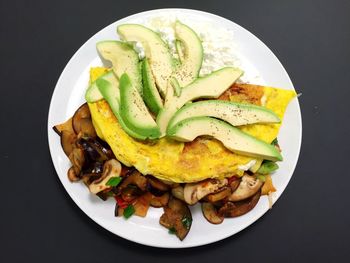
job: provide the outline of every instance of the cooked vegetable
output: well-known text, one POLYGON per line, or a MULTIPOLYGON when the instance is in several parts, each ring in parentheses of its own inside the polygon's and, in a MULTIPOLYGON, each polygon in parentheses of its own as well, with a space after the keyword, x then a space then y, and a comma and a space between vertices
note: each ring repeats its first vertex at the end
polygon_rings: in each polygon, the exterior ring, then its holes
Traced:
POLYGON ((127 187, 122 189, 121 191, 121 195, 122 199, 129 203, 133 201, 138 198, 141 194, 142 193, 139 188, 133 185, 128 185, 127 187))
POLYGON ((229 196, 229 201, 238 201, 243 200, 252 196, 259 191, 263 184, 263 182, 254 176, 252 176, 245 174, 242 178, 238 188, 229 196))
POLYGON ((150 204, 153 207, 163 207, 167 205, 170 197, 170 194, 167 192, 165 193, 161 196, 156 196, 152 195, 152 198, 150 204))
POLYGON ((135 213, 135 209, 133 205, 130 204, 129 206, 124 209, 123 214, 124 218, 128 219, 129 218, 135 213))
POLYGON ((261 191, 260 190, 257 192, 251 197, 242 201, 236 202, 227 202, 224 206, 219 209, 218 214, 222 215, 226 217, 237 217, 245 214, 252 210, 255 207, 259 200, 261 195, 261 191))
POLYGON ((214 203, 218 201, 222 200, 231 195, 231 188, 226 186, 227 187, 224 187, 217 192, 212 194, 207 195, 204 199, 209 202, 214 203))
POLYGON ((74 132, 66 130, 63 130, 61 133, 61 144, 62 148, 68 158, 69 156, 75 147, 75 142, 77 138, 76 134, 74 132))
POLYGON ((77 145, 81 147, 85 152, 87 157, 89 158, 90 162, 103 162, 112 158, 114 158, 114 156, 111 150, 103 146, 98 140, 88 137, 82 137, 77 140, 77 145))
POLYGON ((78 148, 74 148, 70 154, 69 156, 69 160, 70 160, 72 164, 76 175, 79 176, 80 176, 81 171, 85 161, 84 152, 82 149, 78 148))
POLYGON ((74 114, 72 120, 72 125, 75 132, 77 134, 82 131, 81 128, 81 120, 84 119, 90 119, 91 117, 90 111, 88 106, 87 103, 85 103, 79 107, 74 114))
POLYGON ((106 184, 112 177, 119 177, 120 175, 121 169, 121 165, 117 160, 113 159, 110 160, 106 161, 103 167, 103 172, 101 176, 101 177, 94 181, 88 186, 90 191, 90 192, 95 194, 104 190, 109 189, 112 187, 106 184))
POLYGON ((265 178, 265 182, 261 190, 261 194, 264 195, 268 195, 268 194, 276 191, 276 189, 273 184, 272 179, 270 175, 266 175, 265 178))
POLYGON ((68 177, 68 179, 72 182, 79 181, 80 179, 75 172, 73 165, 72 167, 70 167, 67 173, 68 177))
POLYGON ((203 202, 201 205, 203 215, 210 223, 215 224, 219 224, 223 222, 224 218, 224 216, 219 214, 217 210, 213 204, 207 202, 203 202))
POLYGON ((277 163, 270 161, 264 161, 260 167, 257 172, 258 174, 262 174, 264 175, 269 174, 278 169, 279 167, 277 163))
POLYGON ((152 187, 153 187, 159 190, 159 191, 163 191, 164 192, 169 190, 169 186, 165 184, 161 181, 157 179, 154 177, 148 177, 148 181, 152 187))
POLYGON ((171 189, 171 191, 172 195, 178 199, 183 200, 181 201, 185 201, 184 196, 184 187, 180 185, 176 187, 171 189))
POLYGON ((120 186, 121 190, 131 184, 137 186, 140 190, 145 191, 146 191, 147 184, 147 180, 141 173, 136 170, 132 173, 132 174, 125 178, 120 186))
POLYGON ((82 118, 84 119, 80 119, 80 133, 84 135, 82 136, 87 136, 89 137, 96 138, 97 135, 91 119, 89 118, 82 118))
POLYGON ((135 215, 142 217, 144 217, 148 214, 147 213, 150 206, 151 198, 152 200, 152 195, 148 192, 146 192, 146 193, 137 198, 133 205, 133 206, 135 210, 135 215))
POLYGON ((175 198, 169 200, 168 206, 164 207, 164 213, 160 219, 160 224, 169 229, 174 229, 177 237, 181 240, 185 238, 189 231, 191 227, 192 221, 192 216, 190 211, 186 204, 182 201, 175 198))
POLYGON ((187 203, 191 205, 195 204, 196 203, 201 199, 207 195, 216 191, 227 184, 227 179, 217 180, 219 179, 207 179, 209 180, 205 180, 198 183, 187 183, 184 188, 184 198, 186 202, 187 203))
POLYGON ((120 177, 111 177, 106 184, 107 185, 113 187, 117 186, 121 181, 123 179, 120 177))
POLYGON ((74 132, 72 124, 72 118, 69 119, 65 122, 54 126, 53 129, 60 137, 61 135, 63 130, 69 131, 74 133, 74 132))

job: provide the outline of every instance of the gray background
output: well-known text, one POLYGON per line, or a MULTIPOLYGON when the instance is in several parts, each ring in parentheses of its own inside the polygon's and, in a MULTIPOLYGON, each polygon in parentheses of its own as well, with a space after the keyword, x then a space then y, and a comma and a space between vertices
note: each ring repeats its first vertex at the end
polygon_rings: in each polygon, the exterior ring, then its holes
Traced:
POLYGON ((350 96, 349 76, 350 46, 350 1, 283 1, 279 0, 233 1, 86 1, 8 1, 0 0, 0 55, 1 89, 0 118, 1 124, 0 163, 1 171, 0 262, 143 262, 147 261, 188 262, 254 262, 349 262, 349 192, 350 184, 348 166, 350 162, 348 153, 350 132, 348 103, 350 96), (48 148, 46 127, 49 102, 59 75, 74 52, 93 34, 116 20, 137 12, 164 7, 184 7, 202 10, 223 16, 243 26, 261 39, 275 53, 287 70, 298 92, 304 93, 300 99, 303 119, 303 139, 300 159, 292 180, 274 208, 249 228, 230 238, 208 246, 183 250, 156 249, 135 244, 115 236, 94 223, 71 200, 59 181, 52 164, 48 148))

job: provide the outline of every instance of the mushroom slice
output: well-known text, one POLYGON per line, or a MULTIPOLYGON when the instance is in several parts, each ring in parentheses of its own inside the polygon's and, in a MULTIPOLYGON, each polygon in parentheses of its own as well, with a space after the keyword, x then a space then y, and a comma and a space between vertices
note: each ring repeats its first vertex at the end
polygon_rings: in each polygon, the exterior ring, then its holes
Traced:
POLYGON ((157 207, 155 208, 163 207, 167 205, 169 201, 170 195, 167 191, 166 193, 165 193, 161 196, 156 196, 152 195, 152 198, 150 203, 152 207, 157 207))
POLYGON ((69 157, 69 159, 73 165, 74 170, 77 176, 80 176, 81 171, 85 161, 84 152, 82 149, 78 148, 74 148, 70 154, 69 157))
POLYGON ((240 183, 237 189, 230 195, 229 200, 234 202, 238 201, 243 200, 252 196, 259 191, 263 184, 263 182, 257 178, 258 177, 248 175, 244 175, 242 178, 240 183))
POLYGON ((61 135, 63 130, 65 130, 75 133, 73 129, 72 122, 72 118, 69 119, 65 122, 54 126, 53 129, 60 137, 61 135))
POLYGON ((135 186, 133 185, 128 185, 127 187, 121 190, 121 195, 122 199, 129 203, 130 203, 139 197, 141 194, 140 190, 135 186))
POLYGON ((207 179, 209 180, 205 180, 198 183, 187 183, 184 188, 184 199, 188 204, 192 205, 196 203, 201 199, 207 195, 215 192, 222 187, 226 185, 227 185, 227 179, 217 180, 219 179, 207 179))
POLYGON ((80 133, 81 133, 85 136, 91 137, 92 138, 96 138, 97 136, 96 132, 91 119, 89 118, 84 118, 80 120, 80 133))
POLYGON ((75 172, 75 170, 73 166, 71 167, 70 167, 67 173, 68 177, 68 179, 72 182, 79 181, 80 179, 75 172))
POLYGON ((205 198, 205 200, 211 203, 215 203, 216 202, 224 199, 230 195, 231 195, 231 188, 226 186, 225 186, 218 192, 211 194, 207 195, 205 198))
POLYGON ((204 202, 201 205, 203 215, 210 223, 215 224, 220 224, 223 222, 224 218, 224 216, 218 213, 217 209, 215 207, 212 203, 204 202))
POLYGON ((117 160, 113 159, 106 161, 103 167, 103 172, 100 178, 94 181, 89 185, 89 189, 91 193, 95 194, 99 192, 103 191, 109 188, 111 188, 111 186, 107 185, 107 182, 113 177, 119 177, 121 172, 121 165, 117 160))
POLYGON ((175 198, 169 200, 168 205, 164 207, 164 213, 161 217, 159 223, 170 230, 175 233, 178 238, 182 240, 186 237, 191 227, 192 221, 192 216, 190 211, 186 204, 182 201, 175 198))
POLYGON ((60 139, 62 148, 65 153, 68 158, 69 156, 75 147, 75 143, 77 138, 76 134, 72 131, 67 130, 63 130, 61 133, 61 137, 60 139))
POLYGON ((72 120, 72 125, 75 132, 78 135, 81 130, 81 120, 84 119, 90 119, 91 117, 90 111, 88 106, 87 103, 85 103, 79 107, 74 114, 72 120))
POLYGON ((172 195, 178 199, 183 200, 181 201, 185 201, 184 196, 184 187, 180 185, 176 187, 171 189, 171 191, 172 195))
POLYGON ((106 148, 100 143, 95 139, 89 137, 83 138, 85 137, 82 137, 77 140, 77 145, 81 147, 85 152, 89 159, 94 162, 94 161, 101 162, 108 160, 114 157, 112 151, 106 148))
POLYGON ((147 185, 147 180, 145 176, 141 175, 141 174, 139 171, 135 170, 132 174, 125 178, 120 186, 120 189, 126 188, 127 186, 131 184, 137 186, 140 190, 145 191, 146 191, 147 185))
POLYGON ((164 183, 161 181, 153 177, 149 176, 148 179, 148 181, 152 187, 157 189, 157 190, 165 192, 169 190, 169 186, 164 183))
POLYGON ((255 207, 259 200, 261 195, 261 190, 258 190, 253 196, 248 199, 242 201, 236 202, 227 202, 224 206, 220 208, 218 212, 219 214, 224 216, 225 217, 237 217, 245 214, 252 210, 255 207))

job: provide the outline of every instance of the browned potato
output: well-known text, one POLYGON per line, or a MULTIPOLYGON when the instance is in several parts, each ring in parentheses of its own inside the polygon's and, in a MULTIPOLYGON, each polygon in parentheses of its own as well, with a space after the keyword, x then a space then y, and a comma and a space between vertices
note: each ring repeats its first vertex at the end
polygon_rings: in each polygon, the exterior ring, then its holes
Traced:
POLYGON ((137 198, 133 205, 135 210, 135 212, 134 214, 141 217, 145 217, 147 214, 148 210, 150 206, 151 198, 152 200, 152 195, 148 192, 137 198))
POLYGON ((160 224, 172 231, 175 232, 176 236, 181 240, 185 238, 189 231, 191 227, 192 221, 192 216, 190 211, 186 203, 182 201, 175 198, 169 200, 168 205, 164 207, 164 213, 160 219, 160 224))
POLYGON ((69 156, 75 147, 76 147, 75 144, 77 138, 75 133, 71 131, 65 130, 63 130, 61 134, 61 144, 62 148, 68 158, 69 156))
POLYGON ((60 137, 63 130, 69 131, 75 133, 73 129, 72 122, 72 118, 69 119, 65 122, 54 126, 53 129, 60 137))
POLYGON ((261 190, 259 190, 255 195, 250 198, 241 201, 235 202, 228 202, 224 204, 225 205, 221 207, 218 212, 219 214, 224 216, 225 217, 237 217, 245 214, 252 210, 255 207, 259 200, 261 195, 261 190))
POLYGON ((210 194, 208 195, 203 199, 211 203, 214 203, 221 200, 226 198, 227 197, 231 194, 231 188, 229 187, 223 187, 221 190, 216 193, 210 194))
POLYGON ((205 202, 201 204, 202 210, 202 212, 204 216, 210 223, 215 224, 220 224, 223 222, 224 218, 224 216, 218 213, 218 212, 214 205, 210 203, 206 202, 205 202))
POLYGON ((81 120, 84 119, 90 119, 91 117, 90 111, 88 106, 87 103, 85 103, 79 107, 74 114, 72 120, 72 125, 75 132, 78 135, 81 130, 81 120))
POLYGON ((167 192, 161 196, 156 196, 152 195, 151 203, 150 203, 152 207, 157 207, 155 208, 163 207, 167 205, 170 197, 170 194, 167 192))

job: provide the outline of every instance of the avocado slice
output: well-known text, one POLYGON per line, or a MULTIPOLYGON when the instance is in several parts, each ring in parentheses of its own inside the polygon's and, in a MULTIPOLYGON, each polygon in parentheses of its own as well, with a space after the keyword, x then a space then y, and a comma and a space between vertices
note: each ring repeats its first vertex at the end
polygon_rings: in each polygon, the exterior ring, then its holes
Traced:
MULTIPOLYGON (((97 85, 97 80, 92 83, 91 84, 88 88, 85 95, 85 98, 88 103, 92 103, 103 99, 104 98, 99 89, 97 85)), ((114 71, 109 71, 99 77, 99 79, 103 79, 109 82, 111 82, 112 86, 116 86, 117 87, 119 86, 119 82, 117 78, 115 76, 113 72, 114 71)), ((118 97, 119 95, 119 90, 118 92, 118 97)))
POLYGON ((166 101, 163 109, 159 113, 157 117, 157 122, 161 132, 164 137, 169 122, 170 120, 176 112, 178 110, 185 104, 190 101, 201 98, 217 98, 227 89, 243 74, 242 70, 230 67, 226 67, 219 70, 215 71, 208 75, 202 78, 198 78, 190 84, 182 89, 181 95, 178 97, 174 96, 172 100, 166 101))
POLYGON ((163 103, 155 83, 155 80, 152 74, 150 66, 147 58, 141 62, 142 71, 143 89, 143 98, 145 102, 148 107, 153 113, 157 115, 159 111, 159 110, 163 108, 163 103))
POLYGON ((128 128, 124 122, 121 116, 120 111, 120 93, 117 79, 112 72, 110 72, 102 76, 96 80, 96 86, 103 97, 108 103, 112 111, 116 117, 119 123, 125 132, 132 137, 143 140, 147 138, 147 137, 137 133, 128 128), (111 73, 111 75, 107 78, 104 76, 111 73), (115 79, 111 81, 113 75, 115 79))
POLYGON ((118 41, 101 41, 103 42, 98 42, 96 46, 99 54, 103 62, 109 61, 112 65, 113 71, 119 79, 123 73, 127 73, 132 80, 133 87, 137 89, 142 96, 142 85, 141 74, 139 64, 139 59, 138 55, 130 44, 124 42, 118 41))
POLYGON ((131 81, 128 75, 125 72, 120 79, 120 114, 124 122, 129 129, 136 133, 151 139, 159 138, 160 134, 159 128, 149 112, 141 96, 138 92, 133 86, 131 81))
POLYGON ((203 49, 201 41, 195 32, 191 28, 184 24, 179 21, 176 21, 175 26, 175 36, 177 40, 176 45, 178 53, 180 52, 179 57, 180 55, 181 66, 175 71, 173 75, 177 80, 181 88, 189 84, 197 78, 202 65, 203 57, 203 49))
POLYGON ((168 128, 169 129, 177 123, 187 118, 205 116, 214 117, 225 121, 229 123, 234 126, 246 125, 256 123, 279 123, 280 121, 279 117, 272 111, 264 107, 259 106, 251 104, 245 104, 219 100, 208 100, 193 103, 186 105, 176 112, 176 113, 169 123, 168 128))
POLYGON ((141 25, 133 24, 125 24, 118 26, 117 31, 121 38, 127 41, 132 42, 140 42, 144 49, 145 53, 145 57, 149 59, 150 67, 161 95, 165 98, 167 91, 168 80, 172 73, 175 67, 173 58, 166 43, 161 39, 159 35, 150 29, 141 25))
POLYGON ((196 137, 204 135, 211 136, 220 141, 221 141, 226 148, 238 154, 245 155, 257 158, 261 158, 272 161, 282 161, 282 157, 279 151, 275 147, 244 132, 223 121, 209 117, 192 117, 194 118, 185 119, 178 123, 168 131, 167 135, 177 140, 188 142, 189 141, 193 141, 196 137))

